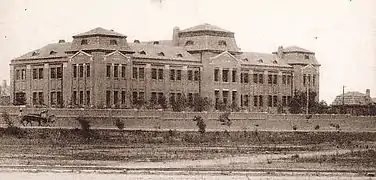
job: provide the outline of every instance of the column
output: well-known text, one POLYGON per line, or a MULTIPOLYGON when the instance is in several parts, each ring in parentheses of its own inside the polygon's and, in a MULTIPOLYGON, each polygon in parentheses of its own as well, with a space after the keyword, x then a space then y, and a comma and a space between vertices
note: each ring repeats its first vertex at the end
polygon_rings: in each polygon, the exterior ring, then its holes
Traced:
POLYGON ((163 76, 164 80, 163 78, 163 87, 164 85, 163 90, 164 96, 166 97, 166 101, 167 105, 170 105, 169 99, 169 95, 170 79, 169 75, 170 73, 170 66, 168 65, 164 65, 163 72, 164 73, 163 76))
POLYGON ((13 104, 14 104, 14 99, 16 87, 15 89, 15 82, 14 82, 15 80, 14 65, 11 64, 10 67, 10 103, 13 104))
POLYGON ((45 63, 47 64, 44 64, 43 73, 43 88, 44 104, 45 104, 49 107, 51 106, 50 101, 50 71, 49 64, 45 63))
POLYGON ((31 65, 27 65, 26 68, 25 86, 26 100, 26 104, 28 105, 32 105, 32 95, 31 88, 32 74, 31 65))
POLYGON ((145 69, 145 75, 144 73, 145 79, 145 100, 148 104, 149 103, 151 96, 151 87, 152 89, 151 84, 151 64, 146 64, 145 69))
POLYGON ((191 92, 193 91, 189 90, 187 73, 188 66, 183 66, 182 69, 182 76, 181 78, 182 86, 181 88, 183 92, 186 96, 187 97, 188 97, 188 93, 192 93, 194 94, 194 92, 191 92))
MULTIPOLYGON (((63 84, 62 90, 63 102, 64 107, 67 107, 71 101, 71 97, 72 93, 71 91, 72 81, 72 71, 71 66, 69 68, 67 62, 64 62, 63 65, 63 80, 62 78, 63 84)), ((70 63, 68 64, 72 65, 70 63)))

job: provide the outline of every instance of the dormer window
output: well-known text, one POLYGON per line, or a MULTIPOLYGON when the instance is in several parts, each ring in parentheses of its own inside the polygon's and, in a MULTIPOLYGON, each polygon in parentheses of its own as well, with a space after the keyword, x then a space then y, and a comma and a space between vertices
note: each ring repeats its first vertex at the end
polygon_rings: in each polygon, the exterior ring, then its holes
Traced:
POLYGON ((194 42, 190 40, 188 40, 187 42, 186 40, 185 46, 189 46, 194 44, 194 42))
POLYGON ((140 41, 138 40, 134 40, 134 43, 140 43, 140 41))
POLYGON ((39 55, 39 52, 36 52, 36 51, 32 53, 32 56, 36 56, 39 55))
POLYGON ((263 63, 264 62, 263 59, 259 59, 258 61, 259 63, 263 63))
POLYGON ((144 51, 140 51, 139 54, 146 55, 146 52, 144 51))
POLYGON ((273 60, 273 64, 278 64, 277 60, 273 60))
POLYGON ((243 61, 248 61, 248 58, 243 58, 243 61))
POLYGON ((160 52, 159 51, 158 56, 164 56, 166 55, 162 52, 160 52))
POLYGON ((50 51, 50 53, 48 54, 53 55, 57 53, 58 52, 54 51, 50 51))
POLYGON ((158 45, 159 43, 159 41, 155 41, 154 40, 153 45, 158 45))
POLYGON ((182 57, 184 56, 180 53, 179 52, 176 56, 181 58, 182 57))
POLYGON ((81 45, 87 45, 88 43, 89 42, 85 39, 84 39, 82 40, 81 41, 81 45))
POLYGON ((110 45, 117 45, 117 41, 115 40, 110 40, 110 45))
POLYGON ((218 45, 221 46, 227 46, 227 45, 226 41, 222 40, 220 40, 219 42, 218 40, 218 45))
POLYGON ((309 59, 309 55, 304 55, 305 60, 308 60, 309 59))

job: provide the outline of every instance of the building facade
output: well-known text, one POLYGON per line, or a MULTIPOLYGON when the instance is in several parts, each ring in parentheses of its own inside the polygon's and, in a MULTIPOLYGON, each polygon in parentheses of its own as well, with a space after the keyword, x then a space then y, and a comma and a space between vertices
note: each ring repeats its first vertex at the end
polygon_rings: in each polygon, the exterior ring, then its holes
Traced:
POLYGON ((98 28, 73 36, 73 42, 66 42, 62 40, 54 44, 50 44, 12 60, 10 65, 11 93, 12 104, 25 104, 33 106, 44 105, 51 107, 85 106, 90 107, 129 107, 138 100, 158 102, 165 97, 168 105, 183 95, 191 103, 196 94, 210 99, 214 108, 219 104, 232 105, 250 111, 259 111, 276 112, 277 107, 286 107, 295 91, 315 91, 318 95, 319 89, 319 69, 320 65, 315 58, 315 53, 295 46, 283 48, 279 47, 276 52, 270 53, 242 52, 237 45, 234 37, 234 33, 209 24, 203 24, 182 30, 178 28, 173 29, 172 40, 164 40, 148 42, 141 42, 137 39, 132 43, 127 42, 126 36, 111 30, 98 28))
POLYGON ((352 92, 347 92, 343 94, 336 96, 335 100, 333 101, 332 106, 335 112, 338 113, 342 113, 354 115, 375 115, 375 111, 374 106, 376 104, 370 96, 370 89, 366 89, 366 94, 354 91, 352 92))

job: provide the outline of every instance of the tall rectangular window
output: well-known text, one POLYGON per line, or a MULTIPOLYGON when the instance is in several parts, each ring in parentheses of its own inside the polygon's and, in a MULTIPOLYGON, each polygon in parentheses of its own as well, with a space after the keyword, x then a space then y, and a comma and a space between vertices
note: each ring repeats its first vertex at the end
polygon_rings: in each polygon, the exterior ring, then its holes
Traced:
POLYGON ((126 65, 124 64, 122 64, 121 69, 121 77, 124 78, 125 78, 126 74, 125 76, 126 72, 126 65))
POLYGON ((223 100, 222 100, 225 105, 227 105, 228 101, 229 92, 228 91, 224 91, 222 92, 223 96, 223 100))
POLYGON ((243 77, 244 79, 244 83, 249 83, 249 74, 248 73, 244 73, 243 77))
POLYGON ((139 78, 138 77, 138 68, 137 67, 133 67, 132 69, 132 73, 133 75, 131 76, 135 79, 139 78))
POLYGON ((151 73, 152 79, 157 79, 157 69, 153 68, 152 69, 151 73))
POLYGON ((264 78, 263 74, 259 74, 259 83, 262 84, 264 83, 264 78))
POLYGON ((56 68, 57 72, 57 78, 61 79, 62 77, 63 79, 63 71, 62 67, 58 67, 56 68))
POLYGON ((114 91, 114 104, 117 105, 118 103, 118 91, 114 91))
POLYGON ((229 70, 222 70, 222 81, 224 82, 228 82, 228 80, 229 70))
POLYGON ((145 98, 145 93, 143 92, 139 92, 139 100, 142 102, 144 102, 145 98))
POLYGON ((72 65, 73 69, 73 77, 76 78, 77 76, 77 66, 74 64, 72 65))
POLYGON ((164 69, 158 69, 158 79, 162 80, 164 75, 163 70, 164 69))
POLYGON ((56 68, 51 68, 50 71, 50 75, 51 79, 55 79, 56 77, 56 68))
POLYGON ((272 107, 273 99, 272 101, 272 96, 270 94, 268 97, 268 106, 271 107, 272 107))
POLYGON ((200 77, 200 71, 194 71, 194 81, 199 81, 200 77))
POLYGON ((86 77, 90 77, 91 73, 90 64, 86 64, 86 77))
POLYGON ((282 82, 285 86, 287 84, 286 77, 286 75, 282 75, 282 82))
POLYGON ((217 81, 215 82, 219 81, 219 69, 214 69, 214 81, 217 81))
POLYGON ((287 106, 287 97, 286 96, 282 96, 282 105, 283 107, 287 106))
POLYGON ((114 78, 118 78, 119 72, 119 66, 120 65, 116 64, 114 66, 114 70, 113 74, 114 72, 113 76, 114 78))
POLYGON ((125 90, 124 92, 123 90, 121 93, 121 103, 124 104, 125 104, 126 94, 125 90))
POLYGON ((171 105, 175 103, 175 93, 170 93, 169 100, 169 102, 171 105))
POLYGON ((156 92, 152 92, 151 95, 151 101, 155 103, 156 103, 157 97, 157 93, 156 92))
POLYGON ((189 93, 188 96, 188 101, 190 105, 193 103, 193 93, 189 93))
POLYGON ((232 82, 236 82, 236 77, 237 79, 236 75, 237 71, 236 70, 232 70, 232 82))
POLYGON ((249 105, 249 95, 244 95, 243 100, 244 98, 244 103, 242 104, 246 107, 250 106, 249 105))
POLYGON ((83 64, 79 64, 79 77, 82 78, 84 73, 83 70, 84 72, 83 64))
POLYGON ((278 76, 277 75, 273 75, 273 84, 277 84, 278 80, 278 76))
POLYGON ((272 84, 272 81, 273 75, 269 74, 268 77, 268 84, 272 84))
POLYGON ((72 98, 72 104, 75 105, 77 104, 77 91, 73 91, 72 98))
POLYGON ((277 107, 278 103, 278 96, 273 96, 273 106, 276 107, 277 107))
POLYGON ((56 105, 57 101, 56 102, 57 98, 56 100, 57 95, 56 97, 56 92, 51 92, 50 95, 50 101, 51 105, 56 105))
POLYGON ((16 78, 14 79, 19 80, 20 78, 20 70, 16 70, 16 78))
POLYGON ((258 105, 258 96, 254 96, 253 98, 254 106, 257 107, 258 105))
POLYGON ((312 81, 313 86, 315 86, 316 80, 316 76, 314 75, 313 74, 312 81))
POLYGON ((188 70, 187 74, 188 72, 188 80, 192 81, 193 79, 193 74, 192 70, 188 70))
POLYGON ((303 85, 306 86, 306 75, 304 73, 303 78, 303 85))
POLYGON ((109 107, 111 106, 111 91, 106 91, 106 106, 109 107))
POLYGON ((37 92, 33 92, 33 96, 32 100, 34 105, 38 104, 37 92))
POLYGON ((162 92, 159 92, 158 95, 158 102, 161 106, 162 104, 163 102, 164 104, 163 100, 163 96, 164 96, 162 92))
POLYGON ((258 83, 258 74, 253 74, 253 81, 254 83, 258 83))
POLYGON ((289 106, 291 102, 291 96, 287 96, 287 102, 289 106))
POLYGON ((291 75, 288 75, 287 78, 287 83, 288 85, 291 84, 291 75))
POLYGON ((180 70, 175 71, 177 72, 176 79, 177 80, 181 80, 182 71, 180 70))
POLYGON ((21 72, 21 79, 26 79, 26 69, 22 69, 21 72))
POLYGON ((38 73, 37 69, 33 69, 33 74, 32 72, 33 76, 32 74, 33 78, 34 79, 38 79, 38 76, 37 71, 38 73))
POLYGON ((143 80, 144 79, 144 75, 145 71, 144 73, 144 68, 139 68, 139 79, 143 80))
POLYGON ((175 71, 176 70, 172 69, 170 71, 170 80, 175 80, 175 71))
POLYGON ((84 97, 84 92, 82 91, 80 91, 79 94, 79 104, 82 105, 83 103, 84 98, 83 95, 84 97))
POLYGON ((106 77, 111 77, 111 65, 106 65, 106 77))
POLYGON ((261 94, 259 97, 259 106, 262 107, 263 107, 263 96, 261 94))
POLYGON ((86 104, 89 105, 90 105, 91 101, 90 103, 90 97, 91 99, 90 95, 90 91, 86 91, 86 104))

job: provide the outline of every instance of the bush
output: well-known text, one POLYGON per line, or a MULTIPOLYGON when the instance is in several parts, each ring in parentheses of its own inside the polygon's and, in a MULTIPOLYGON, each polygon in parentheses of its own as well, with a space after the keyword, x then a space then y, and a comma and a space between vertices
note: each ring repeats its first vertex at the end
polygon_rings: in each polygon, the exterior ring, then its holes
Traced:
POLYGON ((297 130, 297 126, 296 125, 292 125, 294 126, 292 127, 295 132, 297 130))
POLYGON ((118 117, 115 121, 115 125, 119 130, 123 130, 125 126, 124 123, 125 122, 122 122, 118 117))
POLYGON ((318 126, 317 124, 314 129, 317 130, 321 129, 320 128, 319 124, 318 126))
POLYGON ((20 128, 13 125, 15 124, 11 121, 11 120, 8 113, 7 112, 3 112, 1 115, 7 126, 6 130, 5 128, 5 133, 6 135, 15 136, 18 138, 21 138, 25 136, 26 132, 20 128))
POLYGON ((199 133, 204 134, 206 130, 206 125, 202 117, 200 116, 195 116, 193 120, 194 121, 195 121, 197 122, 196 126, 197 125, 199 129, 198 132, 201 132, 199 133))

